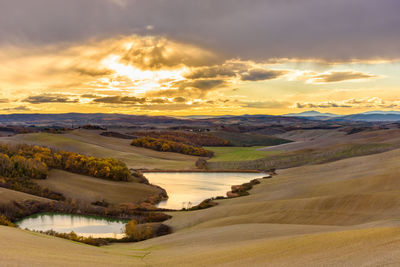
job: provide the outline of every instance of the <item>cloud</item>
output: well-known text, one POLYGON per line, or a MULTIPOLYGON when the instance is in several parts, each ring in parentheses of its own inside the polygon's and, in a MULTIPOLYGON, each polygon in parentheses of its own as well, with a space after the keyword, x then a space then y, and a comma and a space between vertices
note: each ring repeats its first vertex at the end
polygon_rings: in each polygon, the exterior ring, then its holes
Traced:
POLYGON ((236 74, 234 66, 223 64, 225 65, 219 65, 207 67, 203 67, 193 70, 192 72, 185 75, 185 78, 190 79, 210 78, 225 77, 234 77, 236 74))
POLYGON ((198 79, 200 80, 196 80, 179 82, 178 81, 177 85, 182 88, 192 87, 193 88, 199 89, 203 91, 207 91, 222 87, 226 85, 226 81, 225 81, 221 79, 209 79, 211 80, 205 79, 198 79))
POLYGON ((250 102, 250 101, 248 102, 240 102, 241 106, 245 108, 265 109, 271 109, 284 108, 288 107, 289 103, 287 102, 269 101, 256 101, 250 102))
POLYGON ((187 80, 182 76, 188 69, 215 64, 216 58, 212 52, 195 46, 170 40, 164 37, 133 35, 107 39, 98 39, 79 44, 65 44, 52 46, 0 48, 0 88, 8 88, 18 94, 18 97, 23 98, 32 103, 45 102, 61 102, 66 100, 45 95, 45 98, 36 97, 28 97, 33 92, 37 92, 39 86, 41 94, 52 94, 52 92, 69 93, 77 95, 83 94, 82 98, 99 91, 113 91, 117 94, 142 94, 148 91, 155 91, 163 89, 176 88, 180 86, 190 86, 204 91, 216 86, 214 80, 206 81, 201 79, 187 80), (182 81, 186 81, 185 85, 182 81))
POLYGON ((1 99, 0 100, 0 104, 3 103, 8 103, 11 101, 8 99, 3 98, 1 99))
POLYGON ((228 80, 232 79, 239 78, 243 81, 256 81, 269 80, 277 78, 287 73, 287 70, 272 70, 267 68, 262 64, 257 63, 253 61, 244 61, 236 59, 226 61, 219 65, 207 66, 192 69, 187 73, 183 76, 188 79, 213 79, 218 78, 228 80))
POLYGON ((201 79, 197 80, 185 80, 179 81, 172 83, 171 88, 163 90, 155 91, 151 91, 146 94, 146 96, 153 97, 180 97, 193 98, 197 98, 197 99, 206 97, 209 92, 228 86, 228 82, 222 79, 201 79))
MULTIPOLYGON (((333 66, 314 67, 297 62, 281 63, 277 58, 274 66, 270 60, 253 61, 236 58, 224 60, 214 50, 208 50, 201 46, 172 40, 164 36, 147 36, 132 35, 101 39, 97 38, 80 43, 67 43, 41 46, 31 45, 16 47, 0 47, 0 88, 11 88, 1 92, 4 98, 16 99, 33 104, 48 103, 79 103, 79 105, 56 105, 67 112, 74 110, 115 112, 117 110, 131 112, 147 108, 153 110, 168 110, 163 106, 171 105, 171 109, 181 107, 184 113, 187 105, 196 106, 196 111, 200 110, 199 104, 209 108, 213 100, 213 111, 218 109, 228 112, 240 112, 241 107, 245 109, 268 108, 286 108, 278 102, 258 100, 265 99, 265 93, 273 99, 292 99, 293 93, 299 93, 297 100, 306 98, 302 93, 309 94, 307 90, 314 86, 303 84, 292 90, 292 84, 285 83, 296 70, 296 63, 301 73, 297 78, 316 83, 323 84, 342 81, 379 78, 379 76, 354 70, 340 71, 329 69, 333 66), (278 82, 273 82, 274 88, 268 84, 268 80, 280 78, 278 82), (328 72, 317 72, 312 69, 320 70, 328 72), (252 82, 265 81, 258 84, 252 82), (218 101, 222 99, 229 101, 218 101)), ((305 103, 299 100, 299 105, 334 107, 342 107, 355 104, 337 102, 331 103, 305 103)), ((317 89, 330 91, 329 85, 322 85, 317 89)), ((365 89, 358 87, 364 96, 369 88, 365 89)), ((45 105, 46 111, 51 111, 52 105, 45 105)), ((358 65, 347 65, 356 69, 358 65)), ((383 83, 384 88, 391 86, 383 83)), ((35 106, 35 108, 44 108, 44 106, 35 106)))
POLYGON ((159 98, 154 98, 153 100, 152 98, 149 102, 149 103, 156 104, 162 104, 169 103, 171 102, 167 99, 159 98))
POLYGON ((293 104, 292 108, 297 108, 301 109, 306 108, 400 108, 400 101, 385 101, 380 98, 374 97, 372 98, 368 98, 354 99, 354 98, 341 101, 334 101, 312 102, 303 102, 305 103, 297 102, 293 104))
POLYGON ((379 76, 361 72, 353 71, 333 71, 325 73, 316 75, 311 78, 310 81, 314 83, 330 83, 346 81, 353 80, 357 80, 374 79, 379 78, 379 76))
POLYGON ((74 99, 68 96, 60 95, 44 94, 42 95, 30 96, 22 100, 22 102, 28 102, 32 104, 52 103, 76 103, 80 101, 78 99, 74 99))
POLYGON ((183 103, 187 100, 183 97, 176 97, 172 99, 166 98, 155 97, 151 98, 152 97, 146 97, 140 98, 132 96, 106 96, 104 97, 100 97, 93 99, 91 103, 112 104, 130 105, 145 106, 164 104, 183 103))
POLYGON ((142 104, 146 102, 148 100, 145 98, 141 98, 126 96, 110 96, 106 97, 102 97, 94 99, 93 100, 92 102, 110 104, 142 104))
POLYGON ((241 74, 241 80, 246 81, 258 81, 275 79, 285 74, 287 72, 285 71, 270 70, 264 69, 252 69, 245 73, 241 74))
POLYGON ((243 58, 257 60, 268 58, 324 58, 328 59, 381 58, 400 58, 400 52, 397 45, 400 41, 398 30, 400 19, 398 12, 400 5, 399 0, 341 0, 329 1, 313 0, 291 1, 261 0, 244 1, 240 0, 186 0, 155 0, 151 1, 115 0, 71 0, 65 1, 43 0, 32 1, 24 0, 2 1, 0 12, 0 43, 14 42, 23 43, 64 43, 80 41, 98 36, 126 35, 131 33, 146 34, 146 25, 154 25, 153 33, 173 39, 203 46, 215 51, 222 51, 228 59, 239 55, 243 58))
POLYGON ((1 109, 4 111, 13 112, 26 111, 30 111, 31 109, 29 107, 25 106, 18 106, 16 107, 11 108, 7 108, 1 109))
POLYGON ((121 7, 126 7, 127 3, 128 0, 106 0, 117 5, 121 7))
POLYGON ((296 102, 294 106, 296 108, 339 108, 337 107, 345 108, 349 108, 353 106, 345 104, 331 101, 326 101, 328 102, 312 103, 302 103, 296 102))
POLYGON ((182 103, 186 101, 186 98, 182 97, 175 97, 173 100, 173 101, 178 103, 182 103))
POLYGON ((188 66, 200 66, 207 65, 211 62, 215 62, 219 61, 218 56, 209 50, 201 48, 195 45, 179 42, 159 36, 132 36, 130 37, 121 38, 120 42, 114 43, 110 43, 111 47, 107 54, 116 54, 120 56, 120 62, 123 64, 132 65, 144 69, 157 69, 169 67, 175 67, 183 65, 188 66))
POLYGON ((97 98, 100 97, 94 94, 84 94, 79 97, 84 98, 97 98))
POLYGON ((73 66, 70 70, 71 72, 75 72, 78 74, 83 76, 96 77, 106 76, 112 74, 113 72, 112 70, 102 69, 91 68, 89 67, 87 68, 83 67, 79 67, 73 68, 73 66))

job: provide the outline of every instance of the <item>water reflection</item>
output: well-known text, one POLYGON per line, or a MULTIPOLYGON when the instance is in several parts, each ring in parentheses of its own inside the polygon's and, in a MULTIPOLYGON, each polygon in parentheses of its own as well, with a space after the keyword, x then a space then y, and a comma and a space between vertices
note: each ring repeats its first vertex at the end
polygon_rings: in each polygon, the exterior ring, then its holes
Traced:
POLYGON ((231 185, 238 185, 248 182, 253 179, 263 177, 265 174, 255 173, 214 173, 188 172, 189 173, 180 172, 172 173, 164 172, 158 173, 146 173, 145 175, 151 183, 158 185, 165 189, 169 195, 169 199, 160 203, 158 206, 162 208, 176 209, 180 209, 184 206, 187 207, 190 201, 192 206, 199 204, 202 200, 213 197, 220 196, 225 196, 226 192, 230 190, 231 185))
POLYGON ((41 231, 53 230, 60 233, 69 233, 73 230, 77 235, 87 237, 91 236, 95 238, 121 238, 125 236, 123 233, 125 228, 126 221, 114 220, 105 218, 65 214, 42 213, 27 217, 17 223, 20 228, 41 231))

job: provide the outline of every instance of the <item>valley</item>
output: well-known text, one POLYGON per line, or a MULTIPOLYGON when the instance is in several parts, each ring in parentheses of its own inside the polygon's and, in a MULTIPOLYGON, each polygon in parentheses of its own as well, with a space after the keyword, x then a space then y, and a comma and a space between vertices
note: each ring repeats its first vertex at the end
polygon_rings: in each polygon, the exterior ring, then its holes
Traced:
MULTIPOLYGON (((220 134, 222 124, 213 122, 205 126, 209 135, 224 136, 230 144, 223 147, 204 146, 215 154, 212 158, 199 157, 132 146, 126 136, 133 132, 130 128, 90 129, 79 128, 55 134, 43 132, 20 134, 2 137, 0 141, 11 146, 19 144, 38 145, 59 151, 63 150, 94 157, 112 157, 125 163, 132 175, 142 171, 146 180, 134 175, 131 181, 115 181, 97 178, 56 168, 50 170, 46 179, 33 180, 40 186, 61 194, 71 203, 59 210, 71 209, 71 213, 93 214, 95 209, 104 209, 101 214, 116 218, 129 210, 128 218, 135 218, 155 231, 161 223, 170 229, 171 233, 139 242, 108 244, 99 248, 29 231, 0 226, 0 235, 5 236, 12 235, 14 241, 10 247, 2 252, 2 262, 30 262, 33 267, 44 263, 71 266, 86 266, 89 262, 101 266, 117 265, 152 266, 175 266, 189 262, 194 266, 215 265, 259 265, 266 261, 272 266, 315 264, 322 262, 337 265, 345 257, 347 262, 361 265, 372 260, 378 264, 386 264, 397 258, 394 254, 386 254, 399 248, 398 238, 399 190, 397 163, 400 158, 400 129, 393 123, 371 123, 360 127, 358 122, 338 124, 334 127, 318 121, 320 129, 315 129, 316 122, 305 120, 295 127, 275 124, 268 126, 270 118, 262 122, 258 118, 239 125, 235 134, 220 134), (248 192, 239 197, 226 197, 225 193, 233 186, 248 182, 253 179, 259 180, 248 192), (38 249, 30 249, 30 253, 18 258, 18 248, 28 248, 33 241, 38 249), (238 146, 237 142, 248 141, 253 134, 258 146, 238 146), (63 246, 63 254, 56 253, 50 258, 46 256, 54 246, 63 246), (212 205, 196 209, 191 208, 210 197, 212 205), (262 179, 270 169, 276 169, 277 174, 267 179, 262 179), (79 249, 81 258, 65 261, 66 257, 72 257, 79 249), (378 247, 381 254, 372 257, 371 251, 378 247), (271 140, 289 140, 279 144, 270 144, 271 140), (117 133, 110 136, 102 135, 106 131, 117 133), (292 257, 298 257, 296 263, 291 262, 292 257), (169 197, 169 203, 165 197, 164 188, 169 197), (367 241, 361 251, 359 246, 367 241)), ((0 187, 1 204, 34 202, 40 205, 58 201, 0 187)), ((165 131, 165 125, 153 124, 149 130, 141 128, 141 132, 165 131)), ((236 118, 231 123, 223 122, 228 132, 238 126, 236 118)), ((178 127, 175 135, 182 135, 188 128, 172 124, 167 128, 178 127)))

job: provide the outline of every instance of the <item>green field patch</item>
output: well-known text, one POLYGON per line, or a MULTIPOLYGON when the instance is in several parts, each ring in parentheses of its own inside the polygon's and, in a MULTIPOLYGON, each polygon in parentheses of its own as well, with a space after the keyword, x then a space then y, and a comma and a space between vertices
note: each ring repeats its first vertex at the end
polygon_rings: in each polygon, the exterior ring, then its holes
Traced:
POLYGON ((254 146, 252 147, 205 147, 206 149, 214 152, 215 156, 208 161, 210 162, 233 161, 246 161, 260 159, 272 155, 279 154, 281 151, 262 151, 256 150, 265 146, 254 146))

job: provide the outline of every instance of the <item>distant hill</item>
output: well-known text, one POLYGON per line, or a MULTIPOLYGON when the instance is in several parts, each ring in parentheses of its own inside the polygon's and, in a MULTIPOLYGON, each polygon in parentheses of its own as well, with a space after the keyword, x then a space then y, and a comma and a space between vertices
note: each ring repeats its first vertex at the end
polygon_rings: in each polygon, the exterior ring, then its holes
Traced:
POLYGON ((290 117, 306 118, 314 120, 325 120, 336 117, 340 117, 342 115, 339 115, 331 113, 323 113, 313 110, 311 111, 307 111, 299 113, 291 113, 283 115, 283 116, 290 117))
POLYGON ((264 126, 276 124, 290 126, 316 126, 323 121, 327 123, 360 121, 358 122, 391 122, 400 121, 400 111, 372 111, 358 114, 344 115, 340 115, 329 113, 323 113, 316 111, 306 111, 306 112, 286 114, 284 115, 249 115, 199 116, 174 117, 162 116, 131 115, 125 114, 95 113, 74 113, 52 114, 6 114, 0 115, 0 125, 3 126, 31 126, 29 125, 40 126, 78 127, 84 125, 119 126, 123 127, 138 126, 150 127, 156 124, 168 127, 178 127, 185 125, 192 127, 209 127, 221 125, 237 125, 238 127, 257 126, 264 126))
POLYGON ((361 114, 356 114, 339 117, 333 118, 329 120, 331 121, 352 121, 373 122, 395 122, 400 121, 400 113, 359 113, 361 114))
POLYGON ((400 115, 400 111, 367 111, 369 112, 359 113, 362 114, 368 114, 366 115, 375 114, 380 114, 385 115, 389 114, 394 115, 400 115))
POLYGON ((400 111, 370 111, 362 113, 346 115, 341 115, 330 113, 322 113, 314 110, 312 111, 307 111, 299 113, 295 113, 285 114, 284 116, 290 117, 305 118, 316 120, 340 121, 350 121, 371 122, 393 122, 400 121, 400 111))
POLYGON ((331 113, 322 113, 317 111, 311 110, 313 111, 307 111, 299 113, 293 113, 285 114, 282 116, 299 117, 338 117, 342 115, 339 115, 331 113))
POLYGON ((87 125, 89 124, 94 125, 110 126, 111 125, 127 126, 138 125, 144 125, 153 123, 164 124, 171 124, 169 123, 179 124, 188 123, 188 119, 179 119, 171 117, 161 116, 128 115, 124 114, 115 114, 93 113, 65 113, 61 114, 14 114, 0 115, 0 124, 5 125, 30 125, 41 126, 54 125, 68 127, 73 127, 87 125))

